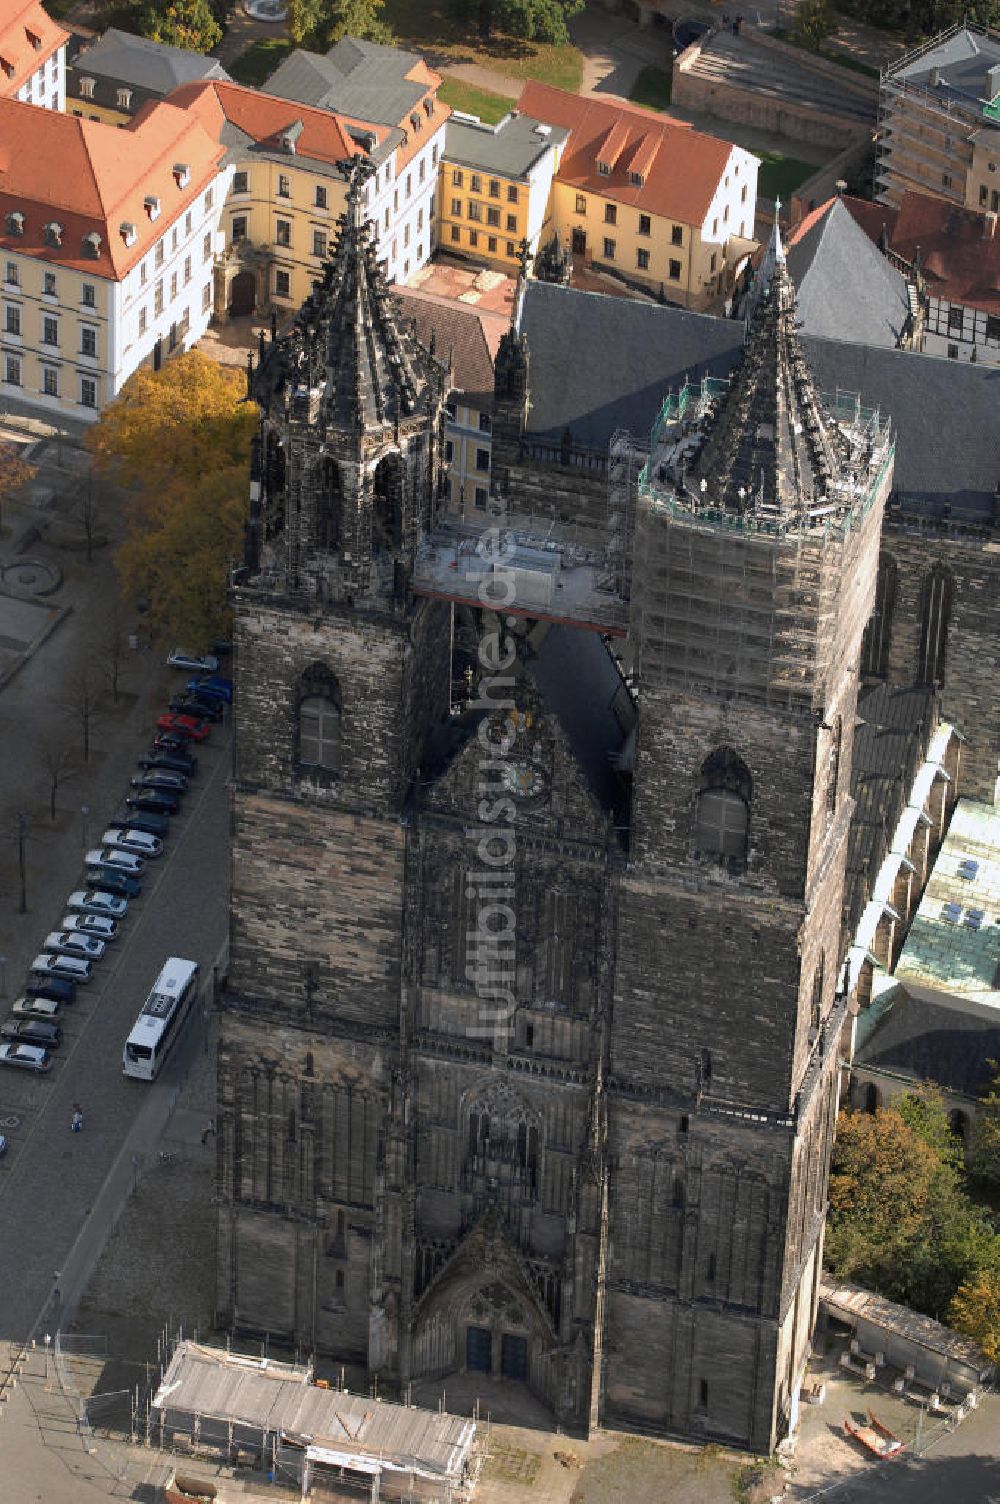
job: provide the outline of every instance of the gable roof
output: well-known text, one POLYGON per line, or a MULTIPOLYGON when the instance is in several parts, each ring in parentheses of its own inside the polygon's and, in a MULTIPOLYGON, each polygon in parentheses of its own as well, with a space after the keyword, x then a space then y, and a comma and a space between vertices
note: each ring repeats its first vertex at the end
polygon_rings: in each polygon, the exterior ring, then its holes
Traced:
POLYGON ((215 178, 223 150, 197 119, 163 101, 149 103, 124 127, 88 120, 9 99, 0 99, 0 247, 103 277, 121 279, 215 178), (63 227, 60 246, 48 245, 44 226, 54 220, 63 227), (102 237, 97 257, 84 255, 84 237, 93 233, 102 237), (23 235, 9 232, 7 216, 15 211, 24 216, 23 235), (160 215, 152 220, 145 203, 150 196, 160 200, 160 215), (126 246, 121 227, 124 222, 136 227, 133 245, 126 246), (188 168, 188 180, 182 188, 173 169, 180 163, 188 168))
POLYGON ((532 80, 523 87, 517 108, 529 116, 566 129, 570 135, 556 176, 559 181, 637 209, 688 224, 703 224, 719 183, 735 153, 750 156, 730 143, 693 129, 689 124, 617 102, 578 96, 532 80), (609 174, 601 174, 598 163, 611 167, 609 174), (632 181, 632 174, 641 174, 641 184, 632 181))
POLYGON ((326 55, 295 49, 264 83, 268 93, 385 125, 399 125, 417 108, 427 93, 437 88, 442 80, 416 53, 352 38, 343 38, 326 55))
MULTIPOLYGON (((614 429, 623 427, 645 442, 668 390, 689 377, 729 376, 745 346, 742 322, 530 281, 525 291, 520 326, 527 339, 530 363, 529 434, 557 442, 568 426, 577 445, 605 453, 614 429)), ((896 437, 894 485, 905 505, 925 515, 937 515, 948 502, 955 517, 989 518, 1000 473, 1000 367, 803 335, 802 348, 820 393, 849 392, 891 416, 896 437), (949 443, 941 443, 941 413, 947 412, 949 443)))
POLYGON ((398 132, 347 119, 326 110, 312 108, 227 81, 212 80, 182 86, 171 94, 169 103, 195 114, 214 138, 224 143, 235 157, 254 146, 275 154, 293 166, 302 158, 335 169, 336 163, 363 150, 352 131, 375 134, 377 143, 371 154, 376 162, 382 158, 382 146, 395 144, 398 132), (283 146, 281 137, 297 124, 302 127, 296 134, 294 156, 283 146))
POLYGON ((493 410, 493 360, 509 320, 504 316, 408 288, 396 292, 405 319, 415 321, 418 340, 428 349, 433 339, 438 357, 445 360, 451 354, 453 362, 453 389, 468 396, 481 398, 480 406, 493 410))
POLYGON ((215 58, 190 50, 158 42, 114 28, 109 28, 104 34, 77 54, 72 66, 77 75, 98 77, 142 89, 151 95, 164 96, 181 84, 207 78, 228 79, 228 75, 215 58))
POLYGON ((789 238, 786 255, 787 268, 796 289, 798 326, 809 334, 896 348, 906 327, 908 307, 906 278, 877 250, 840 198, 832 198, 802 221, 789 238))
POLYGON ((70 34, 49 17, 38 0, 31 0, 17 5, 16 0, 8 15, 0 25, 0 84, 5 94, 13 95, 37 70, 40 64, 66 43, 70 34))
POLYGON ((951 204, 930 196, 909 190, 904 193, 891 234, 891 250, 911 263, 919 246, 923 273, 930 292, 948 301, 979 309, 988 313, 1000 313, 1000 238, 997 234, 996 216, 951 204))

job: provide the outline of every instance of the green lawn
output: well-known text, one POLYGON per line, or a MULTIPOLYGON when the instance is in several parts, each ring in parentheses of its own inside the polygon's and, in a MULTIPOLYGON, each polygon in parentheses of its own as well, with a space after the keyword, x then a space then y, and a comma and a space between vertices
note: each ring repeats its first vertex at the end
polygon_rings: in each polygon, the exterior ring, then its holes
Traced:
POLYGON ((496 33, 488 44, 483 42, 471 18, 466 22, 458 19, 448 0, 385 0, 383 15, 400 43, 421 52, 432 66, 442 68, 459 63, 473 63, 520 80, 538 79, 568 91, 577 92, 582 81, 583 58, 579 50, 570 44, 563 46, 530 42, 496 33))
POLYGON ((273 37, 260 39, 249 46, 227 70, 235 81, 242 84, 259 87, 289 53, 294 45, 289 38, 273 37))
POLYGON ((514 100, 491 91, 481 89, 453 78, 446 77, 439 91, 439 98, 455 110, 478 116, 484 123, 493 124, 504 118, 515 104, 514 100))
POLYGON ((808 178, 818 170, 816 165, 774 153, 753 148, 754 152, 761 160, 757 189, 759 197, 771 200, 780 198, 784 205, 788 203, 793 192, 808 178))
POLYGON ((631 102, 653 110, 664 110, 671 102, 672 74, 654 66, 646 66, 640 72, 628 96, 631 102))

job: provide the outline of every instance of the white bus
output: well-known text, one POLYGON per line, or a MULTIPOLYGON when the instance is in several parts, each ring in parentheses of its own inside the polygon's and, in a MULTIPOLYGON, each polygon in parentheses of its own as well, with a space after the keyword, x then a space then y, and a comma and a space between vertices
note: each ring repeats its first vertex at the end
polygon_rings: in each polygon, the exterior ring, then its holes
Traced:
POLYGON ((179 1030, 195 990, 199 967, 194 961, 170 956, 161 971, 124 1046, 123 1069, 127 1076, 143 1080, 154 1079, 179 1030))

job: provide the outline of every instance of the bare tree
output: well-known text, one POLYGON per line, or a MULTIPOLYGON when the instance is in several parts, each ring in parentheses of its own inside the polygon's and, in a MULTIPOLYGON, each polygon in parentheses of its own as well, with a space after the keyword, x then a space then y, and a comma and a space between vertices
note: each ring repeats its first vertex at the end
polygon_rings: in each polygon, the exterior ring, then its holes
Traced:
POLYGON ((59 787, 76 773, 75 756, 73 751, 56 732, 35 740, 34 753, 39 767, 44 775, 48 793, 50 812, 50 818, 54 823, 56 816, 56 800, 59 787))
POLYGON ((114 705, 118 704, 120 692, 120 679, 127 646, 127 635, 118 603, 114 601, 96 633, 94 642, 97 665, 110 691, 114 705))
POLYGON ((81 734, 83 760, 89 762, 91 738, 95 723, 100 715, 102 707, 99 689, 99 678, 97 668, 88 656, 79 662, 70 687, 62 703, 65 710, 81 734))
POLYGON ((77 501, 76 513, 83 530, 86 544, 86 556, 88 564, 92 563, 97 524, 100 516, 100 495, 93 475, 88 473, 82 481, 77 501))

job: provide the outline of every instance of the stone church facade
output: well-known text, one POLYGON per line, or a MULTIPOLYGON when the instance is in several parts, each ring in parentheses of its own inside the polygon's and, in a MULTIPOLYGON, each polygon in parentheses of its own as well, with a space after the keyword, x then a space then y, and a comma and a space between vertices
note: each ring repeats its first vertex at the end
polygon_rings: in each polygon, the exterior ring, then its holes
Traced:
POLYGON ((364 1365, 392 1386, 468 1371, 528 1385, 563 1426, 621 1425, 769 1451, 793 1414, 815 1314, 830 1147, 838 1100, 837 1044, 844 1024, 842 907, 852 742, 863 632, 874 602, 882 513, 892 476, 891 440, 876 413, 833 416, 820 404, 796 339, 793 294, 776 244, 742 361, 727 388, 707 380, 665 403, 650 457, 621 514, 594 521, 582 546, 571 493, 543 496, 519 441, 530 396, 530 351, 512 330, 497 357, 495 515, 479 540, 444 515, 443 427, 448 367, 401 325, 376 263, 355 188, 336 251, 289 337, 270 346, 255 379, 261 412, 245 563, 235 590, 236 733, 230 969, 219 1055, 218 1319, 364 1365), (540 506, 549 506, 544 548, 536 532, 540 506))

